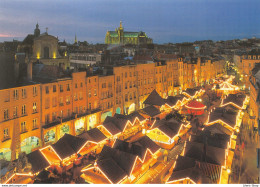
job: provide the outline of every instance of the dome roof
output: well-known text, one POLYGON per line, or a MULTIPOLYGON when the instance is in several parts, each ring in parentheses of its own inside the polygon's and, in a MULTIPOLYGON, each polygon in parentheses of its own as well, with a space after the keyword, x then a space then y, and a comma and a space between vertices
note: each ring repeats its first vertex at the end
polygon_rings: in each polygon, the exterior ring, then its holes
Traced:
POLYGON ((206 106, 199 102, 195 100, 191 101, 188 105, 186 105, 187 108, 194 109, 205 109, 206 107, 206 106))

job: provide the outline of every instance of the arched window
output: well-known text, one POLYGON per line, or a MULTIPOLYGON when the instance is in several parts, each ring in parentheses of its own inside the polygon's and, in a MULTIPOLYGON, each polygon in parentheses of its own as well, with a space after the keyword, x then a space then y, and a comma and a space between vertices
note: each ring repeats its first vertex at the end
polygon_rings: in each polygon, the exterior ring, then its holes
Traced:
POLYGON ((49 47, 44 47, 44 58, 49 58, 49 47))

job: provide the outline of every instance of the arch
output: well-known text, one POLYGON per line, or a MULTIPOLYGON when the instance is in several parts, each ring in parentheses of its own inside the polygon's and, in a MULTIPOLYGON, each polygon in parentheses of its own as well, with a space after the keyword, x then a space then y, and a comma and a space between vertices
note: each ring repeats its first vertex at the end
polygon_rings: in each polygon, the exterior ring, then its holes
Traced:
POLYGON ((64 136, 64 134, 70 134, 70 129, 68 124, 65 124, 61 126, 60 131, 60 138, 64 136))
POLYGON ((130 114, 134 112, 135 110, 135 103, 133 103, 129 106, 128 113, 129 114, 130 114))
POLYGON ((81 118, 77 120, 76 119, 75 125, 75 129, 76 135, 78 135, 82 133, 83 132, 84 132, 85 117, 83 117, 81 118))
POLYGON ((54 142, 55 140, 56 134, 54 130, 51 130, 47 131, 44 135, 44 141, 45 143, 54 142))
POLYGON ((0 151, 0 160, 4 159, 8 161, 11 161, 11 149, 9 148, 1 148, 0 151))
POLYGON ((44 49, 44 58, 49 58, 49 47, 45 46, 44 49))
POLYGON ((90 115, 88 120, 88 124, 89 128, 92 128, 90 129, 94 128, 97 122, 97 119, 96 114, 92 114, 94 115, 90 115))
POLYGON ((24 139, 21 143, 21 152, 25 152, 27 154, 31 153, 34 149, 39 147, 40 145, 40 139, 38 137, 34 136, 30 136, 30 137, 24 139))
POLYGON ((101 118, 101 122, 103 122, 106 118, 108 116, 112 116, 112 113, 113 112, 110 111, 102 113, 101 118))
POLYGON ((116 113, 119 114, 121 114, 121 108, 119 107, 116 108, 116 113))
POLYGON ((174 91, 170 90, 168 92, 168 96, 172 96, 173 92, 174 91))

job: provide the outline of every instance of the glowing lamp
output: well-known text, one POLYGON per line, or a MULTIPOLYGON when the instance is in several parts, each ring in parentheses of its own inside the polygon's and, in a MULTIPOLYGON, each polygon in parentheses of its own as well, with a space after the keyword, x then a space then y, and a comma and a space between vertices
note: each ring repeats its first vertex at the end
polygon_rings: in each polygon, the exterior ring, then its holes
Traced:
POLYGON ((142 134, 145 134, 145 129, 143 129, 142 132, 142 134))
POLYGON ((38 51, 37 55, 37 59, 40 59, 40 53, 38 51))
POLYGON ((229 175, 231 172, 231 171, 228 167, 227 172, 229 175))
POLYGON ((53 52, 53 59, 56 59, 56 54, 57 53, 53 52))
POLYGON ((239 133, 239 129, 236 129, 236 132, 239 133))

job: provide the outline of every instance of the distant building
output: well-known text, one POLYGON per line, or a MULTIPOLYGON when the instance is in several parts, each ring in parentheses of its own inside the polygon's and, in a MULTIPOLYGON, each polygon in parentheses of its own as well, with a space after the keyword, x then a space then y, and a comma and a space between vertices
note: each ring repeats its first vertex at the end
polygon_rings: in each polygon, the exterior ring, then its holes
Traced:
POLYGON ((105 43, 108 44, 132 44, 136 45, 143 44, 148 44, 152 43, 152 39, 147 37, 146 33, 141 31, 139 32, 132 32, 124 31, 124 28, 122 27, 122 23, 120 20, 120 27, 116 29, 114 30, 116 31, 107 31, 105 39, 105 43))

